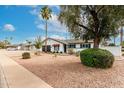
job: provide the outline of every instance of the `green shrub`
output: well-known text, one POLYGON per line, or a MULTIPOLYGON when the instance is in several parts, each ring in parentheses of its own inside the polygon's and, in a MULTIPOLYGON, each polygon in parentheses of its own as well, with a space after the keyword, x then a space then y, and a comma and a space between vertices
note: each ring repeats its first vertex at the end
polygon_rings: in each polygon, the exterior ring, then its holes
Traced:
POLYGON ((51 52, 54 54, 55 52, 56 51, 51 52))
POLYGON ((113 43, 110 43, 109 46, 117 46, 113 43))
POLYGON ((121 44, 122 47, 124 47, 124 40, 121 44))
POLYGON ((82 51, 81 50, 80 55, 81 63, 87 66, 99 68, 108 68, 112 67, 114 60, 114 55, 113 57, 112 53, 109 52, 109 51, 101 49, 87 49, 82 51))
POLYGON ((28 59, 31 58, 30 53, 28 52, 24 52, 22 55, 23 60, 24 59, 28 59))
POLYGON ((64 52, 60 51, 60 55, 61 54, 64 52))

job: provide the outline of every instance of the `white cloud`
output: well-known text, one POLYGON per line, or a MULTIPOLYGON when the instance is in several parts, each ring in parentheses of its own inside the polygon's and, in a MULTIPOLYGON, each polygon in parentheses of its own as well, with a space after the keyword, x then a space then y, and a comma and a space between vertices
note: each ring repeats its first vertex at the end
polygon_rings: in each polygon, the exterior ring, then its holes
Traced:
POLYGON ((49 37, 56 39, 63 40, 66 38, 58 35, 53 35, 49 37))
MULTIPOLYGON (((34 37, 29 37, 24 41, 28 40, 33 41, 31 42, 36 41, 34 40, 38 37, 36 36, 34 37)), ((39 35, 43 41, 46 37, 45 36, 41 36, 39 35)))
POLYGON ((59 10, 60 8, 60 6, 58 5, 49 5, 50 8, 55 8, 59 10))
MULTIPOLYGON (((61 33, 59 32, 63 33, 66 33, 67 28, 62 24, 58 21, 58 16, 56 14, 52 14, 52 19, 51 17, 49 21, 48 19, 48 32, 56 32, 61 33)), ((35 24, 36 24, 38 29, 45 30, 45 24, 43 22, 45 21, 42 19, 43 18, 39 16, 39 18, 36 22, 35 20, 35 24)))
POLYGON ((29 12, 30 14, 35 15, 37 16, 39 13, 39 11, 35 8, 30 11, 29 12))
POLYGON ((4 30, 9 31, 15 31, 15 27, 11 24, 5 24, 4 26, 4 30))
POLYGON ((27 5, 27 7, 36 8, 39 6, 37 5, 27 5))
POLYGON ((45 30, 45 26, 42 24, 38 24, 37 27, 39 29, 45 30))
MULTIPOLYGON (((65 40, 65 37, 64 36, 56 35, 52 35, 48 37, 61 40, 65 40)), ((28 38, 26 39, 28 40, 32 40, 33 41, 37 38, 35 37, 30 37, 28 38)), ((43 41, 46 37, 45 36, 41 36, 41 38, 43 41)))
MULTIPOLYGON (((62 25, 58 20, 58 16, 55 12, 54 14, 55 11, 52 12, 52 16, 48 21, 48 37, 49 35, 49 33, 53 33, 53 35, 49 37, 54 38, 61 39, 66 39, 64 37, 60 37, 64 34, 67 33, 67 29, 66 26, 62 25)), ((37 7, 35 8, 34 8, 30 11, 29 12, 30 14, 36 16, 37 19, 36 19, 34 23, 36 24, 36 27, 42 31, 45 31, 45 21, 44 20, 39 13, 39 11, 40 11, 38 7, 37 7)), ((49 6, 50 8, 54 8, 58 9, 61 7, 57 6, 49 6)))

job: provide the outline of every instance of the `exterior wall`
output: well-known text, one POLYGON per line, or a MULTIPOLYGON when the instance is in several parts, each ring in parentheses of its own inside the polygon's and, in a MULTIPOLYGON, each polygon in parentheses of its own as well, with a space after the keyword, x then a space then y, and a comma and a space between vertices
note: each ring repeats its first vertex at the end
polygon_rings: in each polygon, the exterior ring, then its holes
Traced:
POLYGON ((121 46, 106 46, 108 47, 104 46, 105 47, 102 46, 99 48, 104 49, 105 49, 109 51, 115 56, 122 56, 121 46))
MULTIPOLYGON (((76 48, 73 48, 73 51, 76 52, 81 51, 86 49, 88 48, 80 48, 80 44, 76 44, 76 48)), ((91 48, 93 48, 93 43, 89 43, 91 44, 91 48)))
MULTIPOLYGON (((115 56, 122 56, 121 46, 100 46, 101 49, 105 49, 109 51, 115 56)), ((73 48, 73 51, 76 52, 81 51, 86 49, 88 48, 80 48, 80 44, 76 44, 76 48, 73 48)), ((91 48, 93 48, 93 43, 91 43, 91 48)))
MULTIPOLYGON (((51 47, 51 52, 54 52, 54 46, 51 45, 55 44, 59 44, 60 46, 59 47, 59 51, 57 52, 64 52, 64 45, 63 44, 50 39, 47 40, 47 45, 50 45, 51 47)), ((45 45, 45 42, 42 44, 45 45)))
POLYGON ((91 48, 93 48, 93 43, 91 43, 91 48))

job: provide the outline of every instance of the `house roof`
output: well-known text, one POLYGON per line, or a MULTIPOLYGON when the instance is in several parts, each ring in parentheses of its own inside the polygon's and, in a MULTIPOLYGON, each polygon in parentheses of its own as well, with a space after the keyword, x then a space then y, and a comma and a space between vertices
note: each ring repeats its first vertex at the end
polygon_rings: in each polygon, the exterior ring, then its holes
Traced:
MULTIPOLYGON (((44 42, 49 39, 52 40, 57 41, 57 42, 65 44, 77 43, 81 44, 79 43, 85 43, 85 41, 83 40, 77 40, 73 39, 67 40, 62 40, 50 38, 48 38, 43 41, 44 42)), ((94 41, 92 40, 88 40, 88 43, 92 43, 94 41)))
POLYGON ((56 41, 60 43, 66 44, 68 43, 63 40, 60 40, 52 38, 48 38, 42 41, 44 42, 49 39, 52 40, 56 41))
MULTIPOLYGON (((71 43, 80 43, 78 44, 82 43, 86 43, 86 41, 84 40, 79 39, 81 40, 70 39, 72 40, 65 40, 68 44, 71 43)), ((94 41, 92 40, 88 40, 88 43, 92 43, 94 41)))

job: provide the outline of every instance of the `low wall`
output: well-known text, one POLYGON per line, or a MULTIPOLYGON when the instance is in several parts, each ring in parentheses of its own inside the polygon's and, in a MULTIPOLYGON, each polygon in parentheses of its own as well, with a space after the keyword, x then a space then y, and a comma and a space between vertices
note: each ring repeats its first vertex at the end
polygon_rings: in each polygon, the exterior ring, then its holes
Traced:
POLYGON ((109 51, 115 56, 122 56, 121 46, 103 46, 105 47, 100 47, 101 49, 105 49, 109 51))
MULTIPOLYGON (((109 51, 115 56, 122 56, 121 46, 100 46, 101 49, 105 49, 109 51)), ((74 48, 73 50, 74 52, 81 51, 85 49, 88 49, 86 48, 76 48, 78 49, 74 48)))

